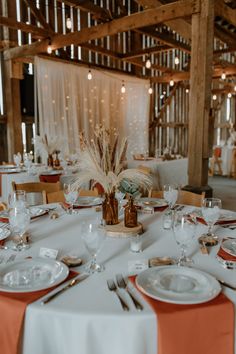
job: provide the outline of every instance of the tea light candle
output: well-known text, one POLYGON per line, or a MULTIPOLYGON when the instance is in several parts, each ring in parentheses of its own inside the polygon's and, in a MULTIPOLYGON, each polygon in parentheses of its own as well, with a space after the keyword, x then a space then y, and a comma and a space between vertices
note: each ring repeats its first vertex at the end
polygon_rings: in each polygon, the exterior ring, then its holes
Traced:
POLYGON ((131 237, 130 244, 130 251, 133 252, 138 253, 142 252, 142 236, 139 234, 136 235, 131 237))

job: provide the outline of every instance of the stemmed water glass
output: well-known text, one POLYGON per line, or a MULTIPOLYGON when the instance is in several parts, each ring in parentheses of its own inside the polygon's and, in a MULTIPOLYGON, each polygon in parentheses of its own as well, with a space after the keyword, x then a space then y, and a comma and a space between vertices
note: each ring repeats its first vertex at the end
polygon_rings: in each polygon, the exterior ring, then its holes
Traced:
POLYGON ((176 185, 166 184, 163 188, 163 194, 164 198, 168 204, 170 210, 171 209, 174 207, 174 206, 177 200, 178 196, 178 187, 176 185))
POLYGON ((86 222, 83 222, 81 229, 82 238, 86 248, 92 257, 91 261, 87 268, 88 273, 90 274, 103 271, 104 270, 104 266, 97 263, 97 255, 100 250, 105 239, 105 234, 103 228, 100 228, 99 225, 98 221, 90 221, 86 222))
POLYGON ((202 202, 202 209, 201 207, 203 217, 206 223, 207 223, 208 229, 207 233, 202 235, 198 240, 202 243, 214 245, 218 243, 218 238, 213 232, 213 228, 215 223, 216 223, 220 216, 220 210, 222 207, 222 203, 220 199, 216 198, 204 198, 202 202))
POLYGON ((30 223, 30 214, 28 209, 24 207, 18 207, 14 206, 9 212, 9 219, 10 227, 12 231, 15 236, 18 236, 17 242, 13 249, 17 251, 22 251, 27 249, 31 246, 26 241, 24 238, 24 235, 28 228, 30 223))
POLYGON ((28 175, 29 173, 30 175, 30 170, 32 166, 33 155, 29 153, 30 154, 26 153, 23 155, 24 165, 26 167, 28 175))
POLYGON ((26 192, 23 190, 17 190, 8 195, 8 200, 9 208, 11 208, 18 207, 18 208, 22 207, 22 208, 26 207, 26 192))
POLYGON ((194 237, 196 232, 196 221, 187 215, 182 214, 176 212, 174 218, 173 226, 173 230, 176 242, 180 247, 181 249, 181 254, 178 260, 177 259, 177 264, 180 266, 188 266, 192 264, 193 260, 187 257, 186 252, 194 237))
POLYGON ((21 153, 17 152, 19 153, 13 155, 13 160, 17 167, 18 168, 20 168, 21 159, 22 159, 21 153))
POLYGON ((76 201, 78 197, 78 189, 73 186, 72 184, 64 183, 63 188, 65 198, 67 203, 69 204, 68 213, 71 214, 73 213, 73 206, 76 201))

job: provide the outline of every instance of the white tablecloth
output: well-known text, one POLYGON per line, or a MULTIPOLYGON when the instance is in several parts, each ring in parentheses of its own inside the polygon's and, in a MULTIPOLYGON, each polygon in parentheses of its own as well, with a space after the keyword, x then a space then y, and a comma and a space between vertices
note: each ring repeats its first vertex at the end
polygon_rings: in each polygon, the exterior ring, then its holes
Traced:
MULTIPOLYGON (((114 278, 117 273, 129 274, 128 265, 130 261, 145 260, 155 256, 177 256, 179 251, 171 231, 163 230, 161 226, 162 213, 155 213, 154 215, 146 214, 139 215, 139 220, 143 223, 145 231, 143 238, 143 253, 136 254, 129 251, 129 240, 122 238, 107 238, 97 260, 105 265, 105 271, 99 274, 92 275, 84 281, 57 297, 49 303, 43 306, 37 301, 29 305, 26 312, 23 339, 23 347, 22 354, 143 354, 157 354, 157 320, 154 312, 135 289, 134 292, 144 306, 144 310, 140 312, 136 311, 125 291, 120 291, 128 302, 131 309, 129 313, 122 311, 120 304, 115 294, 108 291, 106 281, 110 278, 114 278)), ((37 256, 41 247, 47 247, 59 250, 59 258, 71 252, 80 256, 84 259, 89 259, 81 239, 80 228, 81 222, 101 216, 92 209, 80 209, 78 215, 63 215, 54 221, 47 216, 33 220, 30 227, 33 242, 31 248, 25 252, 18 254, 17 259, 23 259, 27 256, 37 256)), ((212 248, 209 257, 201 253, 196 239, 189 252, 193 257, 196 267, 212 274, 236 286, 236 270, 226 270, 217 262, 215 255, 219 246, 212 248)), ((219 227, 216 232, 220 237, 227 236, 236 236, 236 232, 219 227)), ((236 292, 224 287, 223 291, 236 303, 236 292)), ((197 235, 207 228, 203 225, 199 225, 197 235)), ((5 251, 4 255, 9 255, 12 251, 5 251)), ((190 210, 187 206, 185 211, 190 210)), ((81 267, 77 269, 82 271, 81 267)))
POLYGON ((188 176, 187 171, 188 165, 188 161, 187 157, 182 159, 179 159, 167 161, 162 161, 161 159, 145 160, 128 160, 128 168, 136 168, 141 165, 151 168, 154 179, 154 188, 159 189, 163 189, 164 184, 177 184, 182 187, 188 183, 188 176))

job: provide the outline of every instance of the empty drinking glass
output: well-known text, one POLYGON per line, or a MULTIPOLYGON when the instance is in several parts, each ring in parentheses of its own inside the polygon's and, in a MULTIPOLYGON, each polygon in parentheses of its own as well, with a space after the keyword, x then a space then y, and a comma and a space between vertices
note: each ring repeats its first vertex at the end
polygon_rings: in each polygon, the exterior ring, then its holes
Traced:
POLYGON ((64 183, 63 187, 64 193, 65 198, 67 203, 69 204, 68 213, 71 214, 73 213, 73 206, 76 201, 78 197, 78 192, 77 188, 73 187, 73 185, 71 184, 64 183))
POLYGON ((9 208, 11 208, 18 207, 18 208, 22 207, 22 208, 26 207, 26 192, 23 190, 17 190, 8 195, 8 200, 9 208))
POLYGON ((173 230, 176 242, 180 246, 181 250, 181 254, 177 262, 178 266, 187 266, 192 264, 193 263, 192 259, 188 258, 187 257, 186 252, 194 237, 196 232, 196 221, 187 215, 179 214, 180 213, 175 213, 173 225, 173 230))
POLYGON ((92 259, 87 269, 90 274, 103 271, 104 270, 104 266, 97 263, 97 255, 100 250, 105 239, 105 236, 103 228, 99 227, 99 224, 97 220, 93 221, 83 222, 81 229, 82 238, 86 248, 92 257, 92 259))
POLYGON ((30 246, 23 237, 29 226, 30 222, 30 214, 28 209, 24 207, 13 207, 9 212, 9 219, 10 227, 14 235, 18 237, 17 239, 17 243, 14 245, 13 249, 17 251, 22 251, 28 249, 30 246))
POLYGON ((163 194, 164 198, 168 204, 168 205, 171 210, 174 206, 177 200, 178 196, 178 187, 176 185, 166 184, 165 186, 164 184, 163 191, 164 191, 163 194))
POLYGON ((218 238, 213 232, 213 228, 215 223, 216 223, 220 216, 220 210, 222 206, 221 200, 217 198, 204 198, 202 202, 202 209, 201 207, 203 217, 208 226, 208 230, 207 233, 202 235, 199 240, 201 243, 205 242, 205 244, 209 244, 213 245, 218 243, 218 238))

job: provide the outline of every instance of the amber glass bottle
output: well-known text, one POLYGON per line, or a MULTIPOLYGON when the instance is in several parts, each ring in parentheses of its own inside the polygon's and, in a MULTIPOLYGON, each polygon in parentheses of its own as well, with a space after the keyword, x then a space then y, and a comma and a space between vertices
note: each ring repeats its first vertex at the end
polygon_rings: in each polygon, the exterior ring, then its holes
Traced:
POLYGON ((124 223, 125 227, 129 227, 130 228, 135 227, 138 225, 137 218, 137 209, 134 204, 133 202, 133 198, 131 197, 130 196, 127 206, 125 207, 124 218, 124 223))

